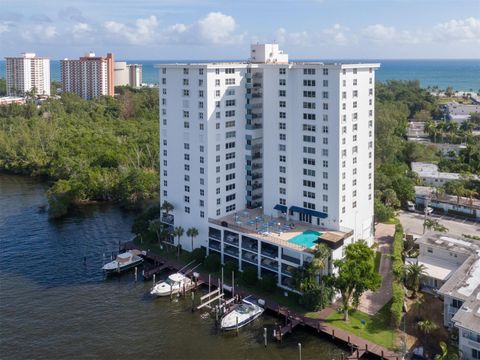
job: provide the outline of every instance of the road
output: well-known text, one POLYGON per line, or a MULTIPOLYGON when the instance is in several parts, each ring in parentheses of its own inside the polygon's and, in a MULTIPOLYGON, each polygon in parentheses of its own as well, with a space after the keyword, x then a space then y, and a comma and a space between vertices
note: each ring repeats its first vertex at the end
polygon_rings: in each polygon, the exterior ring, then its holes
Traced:
MULTIPOLYGON (((462 236, 462 234, 466 234, 480 236, 480 223, 470 220, 454 218, 450 216, 443 216, 435 214, 431 214, 430 218, 437 220, 448 229, 448 234, 458 236, 462 236)), ((419 234, 420 236, 423 232, 423 227, 424 217, 423 213, 417 212, 400 211, 398 216, 404 229, 405 233, 419 234)))

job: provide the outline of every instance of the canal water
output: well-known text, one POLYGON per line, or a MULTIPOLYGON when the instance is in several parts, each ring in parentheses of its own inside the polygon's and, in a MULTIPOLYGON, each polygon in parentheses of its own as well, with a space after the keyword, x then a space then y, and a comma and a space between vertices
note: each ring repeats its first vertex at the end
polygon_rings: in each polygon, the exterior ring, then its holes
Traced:
POLYGON ((277 318, 267 315, 241 330, 239 336, 221 333, 215 328, 214 319, 206 313, 190 311, 190 300, 155 299, 148 294, 151 282, 135 281, 133 273, 106 280, 101 271, 103 256, 117 250, 119 242, 131 239, 130 228, 134 214, 125 212, 112 205, 88 205, 59 221, 50 221, 43 207, 46 203, 45 185, 31 178, 0 174, 0 358, 5 359, 76 359, 95 358, 224 359, 299 359, 298 343, 302 343, 302 359, 341 359, 342 349, 312 333, 299 329, 287 336, 281 345, 272 340, 272 329, 277 318), (269 343, 265 350, 263 338, 263 327, 268 327, 269 343))

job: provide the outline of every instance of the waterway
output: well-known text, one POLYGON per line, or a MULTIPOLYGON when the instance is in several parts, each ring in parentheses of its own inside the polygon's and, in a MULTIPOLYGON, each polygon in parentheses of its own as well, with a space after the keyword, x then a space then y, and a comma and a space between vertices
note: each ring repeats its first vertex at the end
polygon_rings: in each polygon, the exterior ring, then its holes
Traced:
POLYGON ((221 333, 215 328, 214 319, 206 313, 199 311, 192 313, 190 299, 155 299, 148 294, 151 282, 135 281, 132 273, 106 280, 101 270, 103 255, 118 250, 118 242, 131 239, 130 228, 134 214, 123 211, 112 205, 90 205, 77 210, 69 216, 59 221, 49 221, 47 213, 41 209, 46 203, 46 185, 31 178, 0 174, 0 355, 2 359, 69 359, 102 358, 217 359, 299 359, 298 343, 302 343, 302 359, 340 359, 343 350, 313 333, 298 329, 280 344, 272 340, 272 330, 277 318, 267 315, 241 330, 239 336, 221 333), (268 348, 264 348, 263 327, 268 329, 269 339, 268 348))

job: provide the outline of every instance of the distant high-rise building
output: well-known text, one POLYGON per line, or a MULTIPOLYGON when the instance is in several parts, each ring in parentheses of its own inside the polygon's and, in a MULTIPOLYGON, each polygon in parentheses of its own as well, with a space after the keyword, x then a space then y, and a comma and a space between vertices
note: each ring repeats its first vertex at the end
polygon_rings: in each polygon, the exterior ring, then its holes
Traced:
POLYGON ((133 87, 140 87, 142 83, 142 65, 140 64, 130 64, 128 65, 129 71, 129 85, 133 87))
POLYGON ((23 96, 27 92, 33 91, 39 95, 50 95, 50 59, 43 57, 37 57, 35 53, 22 53, 22 56, 18 57, 6 57, 6 73, 7 95, 10 96, 23 96))
POLYGON ((67 59, 61 60, 62 84, 63 92, 68 92, 75 93, 85 99, 92 99, 101 96, 114 96, 114 67, 113 54, 108 53, 106 57, 97 56, 93 53, 88 53, 83 57, 81 57, 77 60, 71 60, 67 59))
POLYGON ((119 62, 115 62, 115 86, 123 86, 140 87, 142 82, 142 65, 138 64, 128 64, 123 61, 119 62))

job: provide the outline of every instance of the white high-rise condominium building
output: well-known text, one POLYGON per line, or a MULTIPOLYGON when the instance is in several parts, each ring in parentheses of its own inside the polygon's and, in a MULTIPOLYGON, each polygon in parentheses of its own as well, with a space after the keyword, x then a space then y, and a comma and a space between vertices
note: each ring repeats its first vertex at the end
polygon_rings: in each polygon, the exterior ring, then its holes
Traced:
MULTIPOLYGON (((162 221, 173 226, 196 227, 200 233, 194 240, 194 247, 203 247, 210 253, 218 253, 223 263, 233 261, 242 269, 253 265, 261 278, 266 274, 276 275, 279 286, 289 288, 292 270, 312 258, 311 250, 318 241, 327 244, 333 251, 332 260, 341 257, 343 246, 359 239, 365 239, 370 245, 373 239, 374 119, 374 72, 380 64, 329 64, 317 62, 288 62, 288 55, 280 51, 277 44, 252 45, 250 60, 246 62, 158 65, 160 72, 160 134, 161 202, 167 201, 175 207, 170 214, 162 216, 162 221)), ((191 249, 190 241, 186 237, 181 240, 184 248, 191 249)), ((331 261, 325 271, 333 271, 331 261)))
POLYGON ((10 96, 24 96, 26 92, 30 92, 34 91, 38 95, 50 95, 50 59, 43 57, 37 57, 35 53, 23 53, 21 57, 6 57, 6 73, 7 95, 10 96))

